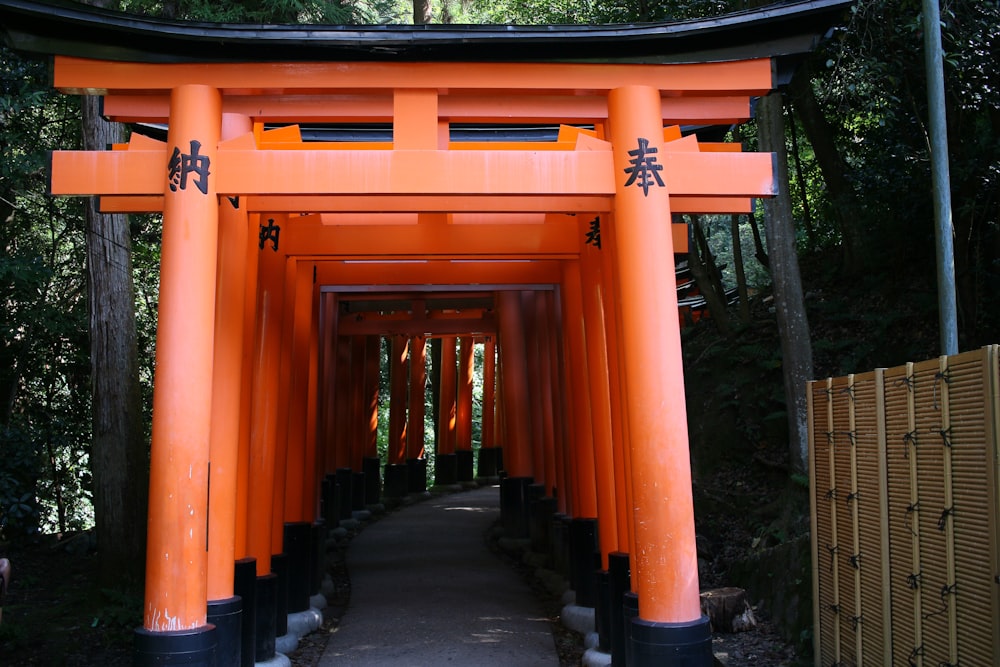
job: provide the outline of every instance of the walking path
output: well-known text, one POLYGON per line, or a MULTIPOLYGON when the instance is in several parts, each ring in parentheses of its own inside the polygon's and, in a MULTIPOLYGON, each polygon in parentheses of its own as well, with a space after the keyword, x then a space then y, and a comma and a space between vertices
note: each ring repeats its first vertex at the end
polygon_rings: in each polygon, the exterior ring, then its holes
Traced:
POLYGON ((554 640, 537 598, 521 578, 486 547, 484 535, 499 516, 499 488, 485 487, 476 490, 437 497, 400 510, 365 528, 351 543, 346 556, 351 585, 350 606, 331 637, 320 664, 325 667, 345 664, 402 667, 424 667, 441 664, 519 667, 557 667, 559 662, 554 640))

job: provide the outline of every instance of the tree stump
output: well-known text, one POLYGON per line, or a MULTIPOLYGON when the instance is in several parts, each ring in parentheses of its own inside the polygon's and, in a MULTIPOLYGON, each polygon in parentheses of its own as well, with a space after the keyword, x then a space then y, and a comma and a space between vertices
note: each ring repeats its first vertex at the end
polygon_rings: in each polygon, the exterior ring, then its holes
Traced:
POLYGON ((730 633, 735 632, 742 632, 755 628, 757 624, 751 608, 746 598, 746 593, 744 589, 733 587, 725 587, 702 592, 700 596, 702 613, 709 617, 713 631, 730 633))

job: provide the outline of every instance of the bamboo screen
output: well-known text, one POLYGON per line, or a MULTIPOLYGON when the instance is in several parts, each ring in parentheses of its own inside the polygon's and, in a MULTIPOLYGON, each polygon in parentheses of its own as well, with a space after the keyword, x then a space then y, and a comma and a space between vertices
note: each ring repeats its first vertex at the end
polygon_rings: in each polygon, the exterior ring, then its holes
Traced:
POLYGON ((992 346, 974 352, 863 374, 812 382, 808 384, 814 604, 814 662, 816 666, 897 665, 904 667, 963 667, 1000 665, 1000 586, 998 435, 1000 431, 1000 347, 992 346))

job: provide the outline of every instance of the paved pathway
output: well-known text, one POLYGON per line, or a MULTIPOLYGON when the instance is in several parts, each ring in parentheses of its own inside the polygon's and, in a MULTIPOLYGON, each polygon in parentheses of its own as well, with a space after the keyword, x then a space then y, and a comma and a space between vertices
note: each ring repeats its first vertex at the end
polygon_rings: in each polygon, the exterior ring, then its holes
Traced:
POLYGON ((499 516, 499 488, 485 488, 437 497, 409 506, 368 526, 352 541, 346 557, 352 592, 349 607, 327 647, 320 664, 326 667, 345 664, 402 667, 425 667, 449 664, 464 666, 557 667, 559 662, 549 625, 534 594, 516 573, 485 547, 484 534, 499 516))

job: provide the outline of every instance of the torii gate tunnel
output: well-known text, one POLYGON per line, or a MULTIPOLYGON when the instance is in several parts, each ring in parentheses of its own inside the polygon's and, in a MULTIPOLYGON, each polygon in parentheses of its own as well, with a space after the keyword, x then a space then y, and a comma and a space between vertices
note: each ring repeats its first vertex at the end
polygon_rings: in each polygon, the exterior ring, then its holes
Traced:
POLYGON ((371 401, 378 384, 378 336, 391 336, 392 377, 387 491, 398 486, 399 470, 422 470, 424 358, 427 337, 444 337, 437 481, 471 468, 469 373, 472 343, 487 345, 480 475, 493 478, 502 459, 504 526, 512 537, 528 536, 528 496, 550 499, 549 509, 596 526, 601 569, 624 557, 639 604, 630 635, 637 664, 712 664, 708 621, 700 613, 687 428, 673 256, 686 250, 686 230, 670 221, 675 213, 748 213, 753 199, 777 193, 771 154, 741 153, 739 145, 704 141, 681 127, 729 126, 751 117, 751 100, 776 88, 789 57, 807 51, 845 1, 820 0, 695 24, 595 28, 383 29, 209 26, 134 20, 98 10, 2 0, 3 23, 13 45, 54 54, 54 86, 67 93, 102 95, 105 116, 120 122, 167 125, 166 142, 133 133, 129 143, 103 152, 63 151, 52 154, 51 190, 54 195, 98 195, 104 212, 163 212, 163 231, 151 454, 145 610, 136 650, 140 664, 169 664, 170 655, 209 665, 214 647, 243 641, 226 635, 241 565, 258 597, 256 660, 274 655, 273 568, 290 578, 289 611, 309 597, 309 549, 323 520, 335 522, 332 479, 378 479, 371 401), (467 141, 456 136, 460 127, 558 126, 548 141, 467 141), (303 126, 373 127, 386 132, 378 141, 306 141, 303 126), (462 382, 456 381, 455 336, 461 339, 462 382), (407 383, 406 348, 415 360, 407 383))

